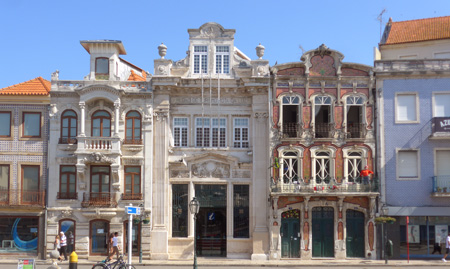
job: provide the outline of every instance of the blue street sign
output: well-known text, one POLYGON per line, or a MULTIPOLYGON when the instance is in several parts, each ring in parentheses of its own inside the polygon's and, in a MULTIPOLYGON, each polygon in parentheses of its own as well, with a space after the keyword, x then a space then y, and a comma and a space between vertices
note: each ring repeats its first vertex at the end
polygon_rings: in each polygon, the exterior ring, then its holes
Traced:
POLYGON ((127 214, 140 215, 140 211, 142 209, 139 207, 132 207, 128 206, 130 207, 126 207, 126 210, 127 214))
POLYGON ((209 213, 208 214, 208 220, 212 220, 210 221, 215 220, 215 213, 213 212, 209 213))

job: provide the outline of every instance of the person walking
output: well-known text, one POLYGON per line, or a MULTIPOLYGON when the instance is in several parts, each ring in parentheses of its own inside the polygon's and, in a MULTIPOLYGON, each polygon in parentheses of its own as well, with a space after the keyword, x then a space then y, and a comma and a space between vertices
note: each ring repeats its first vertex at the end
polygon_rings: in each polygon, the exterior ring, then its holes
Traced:
POLYGON ((446 240, 446 253, 445 253, 443 258, 442 259, 443 262, 446 262, 446 259, 445 259, 450 252, 450 232, 449 232, 447 237, 446 240))
MULTIPOLYGON (((63 232, 61 230, 60 235, 60 255, 65 255, 64 256, 64 261, 68 260, 67 259, 67 239, 63 232)), ((62 260, 62 257, 60 256, 60 260, 62 260)))
POLYGON ((71 230, 70 232, 69 230, 68 235, 68 245, 67 250, 69 251, 67 251, 69 255, 70 257, 70 255, 74 250, 74 236, 71 230))
POLYGON ((119 259, 119 252, 120 248, 119 250, 118 239, 118 232, 116 232, 115 231, 114 236, 112 239, 113 242, 112 245, 113 250, 109 257, 109 259, 112 259, 114 255, 115 254, 116 254, 116 258, 119 259))

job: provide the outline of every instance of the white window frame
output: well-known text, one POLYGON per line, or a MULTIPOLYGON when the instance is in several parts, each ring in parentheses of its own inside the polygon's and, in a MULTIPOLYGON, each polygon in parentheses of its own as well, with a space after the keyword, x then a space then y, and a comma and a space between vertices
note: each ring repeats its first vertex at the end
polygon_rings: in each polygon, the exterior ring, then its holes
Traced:
POLYGON ((230 46, 226 45, 216 45, 215 48, 215 59, 214 57, 215 63, 215 73, 218 74, 227 74, 227 76, 230 72, 230 46), (218 52, 219 48, 226 48, 229 50, 227 51, 219 51, 218 52))
POLYGON ((316 111, 316 106, 319 105, 323 106, 325 105, 330 106, 330 112, 329 118, 330 116, 330 122, 328 123, 334 123, 334 107, 335 99, 333 96, 325 94, 317 94, 310 97, 311 107, 311 124, 315 125, 316 111), (329 104, 322 102, 325 100, 323 98, 322 101, 321 99, 322 103, 316 103, 316 98, 319 97, 323 97, 331 99, 329 104))
POLYGON ((433 160, 434 170, 434 176, 438 176, 438 172, 437 159, 437 152, 440 151, 450 151, 450 148, 434 148, 433 152, 434 162, 433 160))
POLYGON ((233 119, 233 147, 236 148, 249 148, 250 146, 249 139, 250 135, 249 124, 249 118, 237 117, 233 119), (246 124, 242 125, 236 122, 240 120, 246 120, 246 124), (247 135, 246 133, 247 139, 244 139, 244 132, 246 129, 247 135), (236 136, 237 131, 239 132, 239 140, 236 136))
POLYGON ((208 72, 208 46, 206 45, 194 45, 193 48, 193 73, 196 74, 202 74, 200 73, 207 74, 208 72), (198 56, 198 62, 195 61, 198 56), (204 70, 201 73, 200 70, 204 70), (196 51, 197 49, 198 47, 198 51, 196 51))
POLYGON ((281 131, 283 131, 284 118, 283 111, 283 106, 286 105, 293 105, 291 106, 297 105, 298 107, 298 112, 297 110, 299 120, 297 123, 300 127, 302 124, 302 108, 303 98, 301 95, 297 94, 283 94, 278 97, 278 102, 280 105, 279 117, 278 121, 278 125, 281 131), (284 103, 285 98, 289 98, 288 103, 284 103), (298 98, 298 104, 296 101, 295 103, 295 98, 298 98))
MULTIPOLYGON (((434 91, 436 92, 432 92, 432 117, 450 117, 450 115, 448 116, 437 116, 436 113, 436 95, 450 95, 450 91, 434 91)), ((449 105, 450 107, 450 104, 449 105)))
POLYGON ((395 116, 395 123, 398 124, 415 124, 420 123, 420 114, 419 97, 419 93, 417 92, 398 92, 396 93, 395 94, 395 106, 394 110, 395 116), (398 107, 398 100, 399 96, 404 96, 406 95, 414 95, 415 97, 415 113, 416 119, 414 120, 400 120, 398 117, 398 112, 399 114, 398 107))
POLYGON ((189 118, 187 117, 174 117, 173 120, 173 143, 174 147, 188 147, 189 143, 189 118), (185 120, 185 124, 183 124, 177 123, 177 120, 185 120), (177 136, 176 134, 178 130, 178 133, 179 137, 175 137, 177 136), (184 146, 183 141, 184 139, 186 143, 184 146))
POLYGON ((227 119, 225 118, 220 118, 220 120, 218 120, 218 118, 214 117, 196 117, 195 120, 195 147, 199 147, 204 148, 204 147, 213 148, 225 148, 227 144, 227 119), (197 131, 200 127, 202 130, 203 135, 204 133, 203 128, 206 128, 205 127, 209 128, 208 136, 209 138, 209 142, 207 146, 203 145, 199 146, 197 143, 197 131), (216 129, 218 137, 218 141, 217 145, 213 145, 215 144, 213 140, 215 131, 213 130, 216 129), (199 119, 205 121, 203 120, 208 120, 209 124, 207 125, 198 125, 198 121, 199 119), (223 137, 220 135, 221 133, 220 129, 223 129, 223 137), (220 145, 220 140, 224 141, 224 145, 220 145), (220 121, 220 125, 219 127, 219 122, 220 121), (216 121, 216 123, 213 122, 216 121))
MULTIPOLYGON (((348 164, 349 160, 354 159, 352 160, 359 159, 361 160, 361 168, 369 164, 367 160, 368 156, 368 152, 367 148, 361 147, 356 147, 356 148, 352 146, 353 147, 347 147, 342 149, 343 153, 344 169, 344 176, 343 180, 349 182, 349 176, 348 178, 349 173, 349 169, 348 164), (358 152, 361 153, 361 157, 351 156, 350 157, 350 153, 357 152, 358 152)), ((357 172, 359 172, 359 176, 357 177, 360 177, 360 171, 357 172)))
POLYGON ((450 51, 446 51, 448 50, 444 51, 437 51, 433 53, 433 59, 449 59, 450 57, 450 51), (445 58, 440 58, 435 56, 437 55, 441 55, 439 54, 443 54, 447 55, 448 53, 449 57, 445 58))
POLYGON ((345 132, 347 133, 348 124, 347 111, 349 110, 350 106, 360 106, 362 111, 361 110, 362 116, 361 114, 362 120, 361 124, 367 124, 366 113, 366 105, 367 99, 365 96, 361 95, 350 94, 348 95, 343 96, 343 101, 345 109, 344 114, 344 118, 343 123, 345 127, 345 132), (362 102, 361 104, 349 104, 348 102, 348 98, 354 98, 352 99, 359 98, 363 101, 362 102))
POLYGON ((409 180, 420 180, 421 176, 421 166, 420 153, 420 149, 403 149, 397 148, 396 151, 396 179, 400 181, 409 180), (399 173, 400 165, 399 160, 399 156, 400 152, 416 152, 417 160, 417 177, 400 177, 399 173))
POLYGON ((329 159, 330 165, 329 178, 330 176, 330 183, 336 177, 335 174, 335 168, 336 148, 332 147, 315 146, 310 149, 311 153, 311 178, 313 185, 322 185, 326 184, 325 182, 317 183, 316 178, 316 173, 317 175, 315 163, 316 164, 316 159, 325 159, 325 157, 323 156, 317 156, 318 153, 323 152, 328 152, 329 154, 330 155, 326 158, 329 159))

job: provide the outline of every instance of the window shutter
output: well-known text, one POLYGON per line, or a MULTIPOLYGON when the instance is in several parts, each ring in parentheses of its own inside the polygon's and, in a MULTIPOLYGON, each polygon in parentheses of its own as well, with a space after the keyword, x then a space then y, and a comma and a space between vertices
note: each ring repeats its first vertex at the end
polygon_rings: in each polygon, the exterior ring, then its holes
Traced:
POLYGON ((418 156, 416 151, 399 151, 398 154, 398 177, 403 178, 418 178, 418 156))
POLYGON ((450 115, 450 94, 436 94, 435 97, 435 117, 449 117, 450 115))
POLYGON ((397 119, 400 121, 415 121, 417 120, 416 115, 416 96, 414 95, 398 95, 397 98, 397 119))

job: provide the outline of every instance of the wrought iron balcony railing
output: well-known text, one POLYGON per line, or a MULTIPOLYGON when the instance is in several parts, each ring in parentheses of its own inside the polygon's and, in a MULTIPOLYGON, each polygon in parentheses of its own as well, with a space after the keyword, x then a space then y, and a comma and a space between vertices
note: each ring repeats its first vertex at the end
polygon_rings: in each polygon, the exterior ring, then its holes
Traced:
POLYGON ((379 183, 378 178, 372 178, 368 184, 364 184, 360 177, 355 179, 344 179, 339 183, 334 179, 311 179, 307 181, 302 179, 292 182, 286 183, 281 180, 271 180, 271 189, 272 193, 330 193, 328 194, 337 193, 358 193, 379 192, 379 183))
POLYGON ((76 199, 74 200, 78 199, 78 193, 74 192, 58 192, 57 195, 57 199, 76 199))
POLYGON ((366 135, 366 124, 362 123, 359 123, 355 124, 351 124, 347 126, 347 137, 348 139, 357 138, 364 138, 366 135))
POLYGON ((141 139, 126 139, 128 138, 124 139, 123 143, 125 144, 132 145, 141 145, 143 144, 143 140, 141 139))
POLYGON ((282 133, 284 138, 296 138, 301 137, 301 128, 300 124, 296 123, 284 123, 282 127, 282 133))
POLYGON ((331 138, 332 136, 332 132, 334 128, 334 124, 332 123, 315 123, 314 131, 315 133, 315 137, 318 138, 331 138))
POLYGON ((142 200, 143 198, 143 197, 142 193, 122 193, 122 200, 142 200))
POLYGON ((5 190, 3 188, 0 192, 0 206, 34 206, 45 207, 45 191, 24 191, 15 189, 5 190))
POLYGON ((437 195, 444 196, 448 195, 449 197, 450 195, 450 175, 446 175, 442 176, 433 176, 432 179, 432 192, 437 195))
POLYGON ((59 144, 77 144, 78 141, 77 138, 70 138, 64 137, 66 138, 59 138, 59 144))
POLYGON ((114 193, 102 192, 92 192, 88 193, 84 193, 83 199, 82 204, 81 202, 82 207, 117 207, 117 202, 115 198, 115 194, 114 193))

